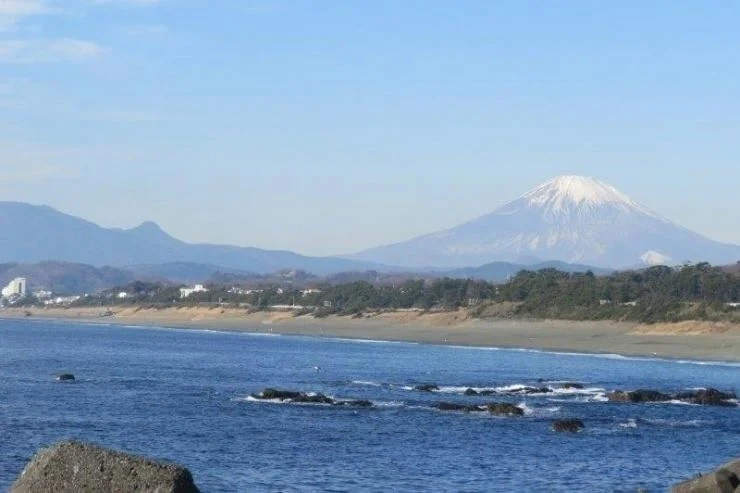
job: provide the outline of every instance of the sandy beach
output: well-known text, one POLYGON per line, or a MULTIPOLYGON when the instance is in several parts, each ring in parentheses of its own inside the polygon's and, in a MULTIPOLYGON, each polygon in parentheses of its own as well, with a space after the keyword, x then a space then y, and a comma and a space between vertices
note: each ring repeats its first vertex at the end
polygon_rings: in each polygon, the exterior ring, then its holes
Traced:
POLYGON ((534 349, 554 351, 599 353, 701 360, 740 361, 740 325, 705 322, 685 322, 673 324, 641 325, 627 322, 500 319, 473 319, 465 311, 436 313, 406 312, 388 312, 365 315, 361 318, 335 316, 319 319, 308 316, 295 317, 290 312, 262 312, 250 313, 240 309, 188 307, 160 309, 128 307, 113 307, 107 315, 104 308, 63 308, 0 309, 0 318, 26 318, 66 320, 93 323, 275 333, 282 334, 414 342, 438 344, 534 349))

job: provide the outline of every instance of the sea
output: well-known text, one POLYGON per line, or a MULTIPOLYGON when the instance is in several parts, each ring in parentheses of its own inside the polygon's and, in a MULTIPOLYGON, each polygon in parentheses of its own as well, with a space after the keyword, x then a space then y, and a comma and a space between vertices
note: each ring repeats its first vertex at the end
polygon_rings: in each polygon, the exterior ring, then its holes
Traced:
POLYGON ((6 491, 37 449, 71 437, 188 466, 202 492, 352 492, 424 491, 447 492, 604 492, 667 491, 672 484, 740 456, 740 407, 709 407, 681 403, 629 404, 607 402, 606 393, 616 389, 653 389, 669 392, 708 387, 740 393, 740 364, 487 348, 480 348, 204 330, 86 324, 27 320, 0 320, 0 491, 6 491), (372 408, 263 401, 249 396, 266 388, 325 394, 337 400, 362 399, 373 402, 372 408), (482 413, 444 412, 433 408, 439 401, 472 404, 500 401, 518 405, 526 411, 521 417, 500 417, 482 413), (586 428, 577 434, 552 432, 553 419, 581 418, 586 428), (77 377, 74 383, 56 382, 56 374, 69 371, 77 377), (467 389, 496 391, 490 396, 464 395, 467 389), (539 393, 523 394, 524 386, 548 389, 539 393), (424 383, 438 386, 433 392, 414 389, 424 383), (565 388, 566 381, 580 383, 584 388, 565 388))

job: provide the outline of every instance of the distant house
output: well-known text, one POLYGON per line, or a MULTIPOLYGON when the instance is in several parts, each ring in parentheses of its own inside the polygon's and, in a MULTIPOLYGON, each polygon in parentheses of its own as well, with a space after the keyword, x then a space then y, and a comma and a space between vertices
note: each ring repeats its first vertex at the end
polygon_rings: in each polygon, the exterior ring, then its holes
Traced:
POLYGON ((304 297, 311 294, 317 294, 323 292, 319 289, 313 288, 308 288, 310 289, 305 289, 301 291, 302 295, 304 297))
POLYGON ((46 300, 51 298, 52 296, 52 292, 47 290, 40 290, 33 292, 33 295, 36 299, 41 300, 46 300))
POLYGON ((126 292, 119 292, 117 295, 117 296, 119 299, 123 299, 128 298, 129 294, 126 292))
POLYGON ((187 298, 194 293, 205 292, 209 291, 201 284, 197 284, 190 288, 180 288, 180 298, 187 298))

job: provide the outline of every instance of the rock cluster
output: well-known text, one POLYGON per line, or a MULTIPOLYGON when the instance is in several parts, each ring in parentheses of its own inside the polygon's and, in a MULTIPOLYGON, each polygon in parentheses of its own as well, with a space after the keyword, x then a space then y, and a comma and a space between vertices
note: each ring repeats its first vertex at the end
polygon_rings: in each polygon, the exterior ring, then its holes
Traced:
POLYGON ((71 441, 66 441, 40 451, 25 468, 11 488, 9 493, 199 493, 188 470, 180 466, 153 461, 141 457, 103 448, 95 445, 71 441))
POLYGON ((317 404, 324 404, 337 406, 360 407, 364 408, 373 407, 372 401, 364 400, 337 400, 320 393, 310 393, 291 391, 279 390, 270 388, 266 388, 262 392, 250 395, 252 398, 260 400, 277 400, 296 403, 317 404))
POLYGON ((520 416, 524 414, 524 410, 512 404, 500 402, 495 402, 482 405, 470 405, 447 402, 437 402, 433 407, 441 411, 483 412, 487 412, 493 415, 506 416, 520 416))
POLYGON ((736 399, 736 394, 729 392, 722 392, 716 389, 708 388, 677 393, 673 395, 667 394, 654 390, 648 390, 642 389, 631 391, 624 391, 618 390, 608 394, 609 401, 616 402, 644 403, 647 402, 663 402, 671 400, 677 400, 693 404, 733 407, 738 405, 732 400, 736 399))

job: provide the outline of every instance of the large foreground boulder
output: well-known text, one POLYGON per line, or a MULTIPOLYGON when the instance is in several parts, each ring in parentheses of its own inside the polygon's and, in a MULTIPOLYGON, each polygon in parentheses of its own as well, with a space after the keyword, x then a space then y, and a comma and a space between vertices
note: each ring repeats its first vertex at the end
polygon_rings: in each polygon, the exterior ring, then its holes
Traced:
POLYGON ((200 493, 187 469, 176 465, 158 462, 137 456, 103 448, 96 445, 70 441, 66 441, 40 451, 25 468, 11 488, 10 493, 200 493))
POLYGON ((722 466, 716 470, 702 475, 698 477, 673 486, 671 493, 732 493, 740 491, 740 460, 736 460, 722 466))

